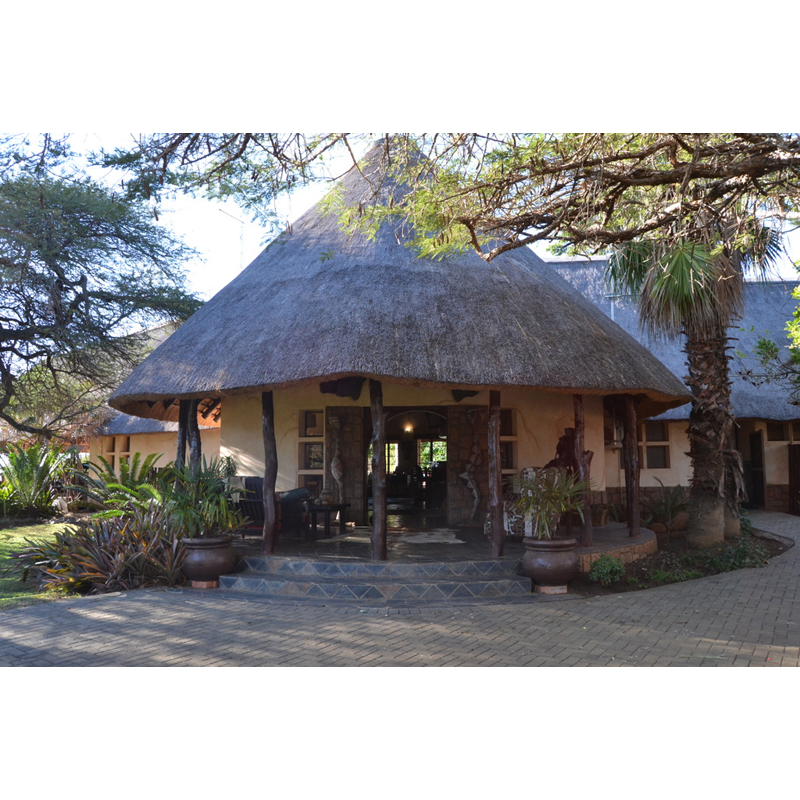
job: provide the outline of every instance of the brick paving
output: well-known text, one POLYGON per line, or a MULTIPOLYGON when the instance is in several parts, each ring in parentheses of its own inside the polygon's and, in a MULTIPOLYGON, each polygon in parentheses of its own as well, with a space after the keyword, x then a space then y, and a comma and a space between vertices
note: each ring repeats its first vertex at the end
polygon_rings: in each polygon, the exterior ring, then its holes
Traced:
MULTIPOLYGON (((322 606, 230 599, 219 593, 200 594, 176 590, 154 590, 52 602, 0 612, 0 666, 669 666, 800 666, 800 547, 794 547, 761 569, 751 569, 639 592, 585 599, 574 597, 522 604, 463 605, 456 607, 360 608, 356 606, 322 606)), ((752 511, 755 528, 796 540, 800 539, 800 518, 782 514, 752 511)))

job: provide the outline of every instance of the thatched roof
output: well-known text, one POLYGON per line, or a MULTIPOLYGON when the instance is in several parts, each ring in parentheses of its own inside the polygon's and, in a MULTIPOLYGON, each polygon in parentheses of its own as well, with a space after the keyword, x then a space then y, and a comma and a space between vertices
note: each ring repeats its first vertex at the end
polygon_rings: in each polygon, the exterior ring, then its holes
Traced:
MULTIPOLYGON (((488 263, 472 253, 439 261, 420 259, 403 242, 403 230, 384 225, 374 240, 342 233, 335 215, 325 215, 316 205, 273 242, 254 261, 138 366, 113 395, 109 404, 127 413, 176 420, 175 398, 205 399, 305 384, 355 375, 419 385, 469 389, 500 386, 539 387, 561 392, 636 393, 655 401, 659 411, 686 400, 685 388, 673 374, 526 248, 507 253, 488 263)), ((354 205, 368 197, 369 187, 356 169, 343 178, 346 203, 354 205)), ((362 172, 376 174, 380 167, 374 149, 362 172)))
MULTIPOLYGON (((758 372, 759 366, 754 350, 758 339, 765 337, 775 339, 782 348, 790 343, 785 332, 785 323, 791 319, 798 303, 792 296, 792 290, 799 284, 779 281, 745 283, 745 316, 728 330, 734 354, 731 366, 731 399, 735 416, 740 419, 761 419, 784 421, 800 419, 800 407, 790 402, 790 393, 787 387, 772 383, 757 385, 743 377, 748 370, 758 372)), ((676 375, 683 376, 687 373, 683 339, 672 342, 652 339, 640 331, 638 314, 635 304, 627 297, 611 297, 604 280, 605 259, 557 259, 547 262, 587 298, 645 346, 676 375)), ((685 404, 665 412, 659 419, 688 419, 691 405, 685 404)))
MULTIPOLYGON (((113 417, 97 429, 96 436, 120 436, 169 433, 177 433, 179 423, 149 418, 144 418, 116 412, 113 417)), ((212 429, 216 426, 200 425, 201 429, 212 429)))

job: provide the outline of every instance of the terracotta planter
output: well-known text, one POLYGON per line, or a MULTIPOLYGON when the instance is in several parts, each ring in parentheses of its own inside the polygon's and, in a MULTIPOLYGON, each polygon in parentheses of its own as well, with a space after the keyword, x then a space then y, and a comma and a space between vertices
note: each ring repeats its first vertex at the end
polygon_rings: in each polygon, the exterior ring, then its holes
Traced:
POLYGON ((183 574, 190 580, 194 588, 218 588, 220 575, 233 572, 235 565, 235 552, 232 546, 233 535, 225 535, 212 537, 188 539, 183 540, 187 553, 182 566, 183 574))
POLYGON ((567 593, 567 584, 576 577, 579 571, 579 562, 576 539, 538 539, 531 537, 525 537, 524 542, 526 550, 522 560, 522 572, 532 580, 534 591, 550 594, 567 593))

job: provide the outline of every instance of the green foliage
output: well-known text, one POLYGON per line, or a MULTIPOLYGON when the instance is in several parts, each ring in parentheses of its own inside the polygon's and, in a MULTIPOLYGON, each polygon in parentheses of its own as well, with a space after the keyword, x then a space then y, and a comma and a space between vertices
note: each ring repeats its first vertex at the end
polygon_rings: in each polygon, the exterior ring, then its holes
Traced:
POLYGON ((161 502, 163 498, 160 490, 154 483, 155 474, 154 467, 161 456, 153 454, 142 460, 140 452, 135 452, 128 461, 122 461, 116 471, 103 456, 98 457, 99 464, 87 461, 86 472, 80 470, 73 473, 77 484, 73 489, 104 510, 98 513, 100 517, 118 516, 134 507, 144 508, 152 501, 161 502))
POLYGON ((3 471, 4 486, 8 487, 4 492, 3 500, 6 513, 15 516, 53 516, 53 483, 65 474, 71 464, 70 454, 58 448, 42 444, 33 444, 26 448, 13 444, 8 446, 7 456, 8 462, 3 471))
POLYGON ((642 503, 645 520, 645 526, 651 522, 657 522, 665 525, 669 528, 676 515, 688 508, 688 499, 686 490, 683 486, 665 487, 661 479, 656 478, 661 488, 656 496, 648 495, 644 497, 642 503))
POLYGON ((742 535, 752 535, 753 531, 753 525, 748 513, 744 508, 740 507, 739 512, 740 529, 742 535))
POLYGON ((235 506, 232 498, 234 491, 226 482, 228 467, 222 460, 213 459, 209 462, 204 458, 196 470, 187 465, 177 469, 174 464, 160 476, 164 495, 164 512, 177 536, 192 538, 222 535, 244 527, 246 523, 245 517, 235 506))
POLYGON ((589 579, 594 582, 599 582, 603 587, 621 581, 625 574, 625 567, 621 559, 613 557, 609 555, 602 555, 596 560, 592 562, 588 575, 589 579))
POLYGON ((531 518, 533 537, 541 539, 549 539, 554 536, 560 517, 565 514, 577 512, 583 520, 583 498, 589 487, 587 483, 580 480, 578 475, 554 468, 534 470, 520 481, 520 495, 516 502, 517 511, 531 518))
POLYGON ((20 431, 48 436, 69 428, 102 403, 109 392, 119 383, 120 374, 138 363, 142 354, 132 338, 121 335, 136 327, 147 327, 158 321, 184 319, 199 307, 199 302, 185 291, 185 277, 179 265, 192 253, 153 221, 151 209, 145 204, 122 199, 81 174, 55 178, 44 164, 32 165, 21 155, 0 177, 0 344, 0 418, 20 431))
POLYGON ((753 536, 743 533, 733 545, 715 549, 704 554, 706 566, 709 570, 721 573, 746 568, 756 568, 765 566, 769 559, 769 554, 765 547, 756 541, 753 536))
POLYGON ((186 552, 163 509, 153 504, 146 509, 136 509, 124 518, 91 521, 56 533, 52 541, 29 541, 27 547, 14 555, 17 570, 25 581, 30 574, 45 589, 84 594, 129 590, 154 585, 172 586, 183 582, 181 567, 186 552))

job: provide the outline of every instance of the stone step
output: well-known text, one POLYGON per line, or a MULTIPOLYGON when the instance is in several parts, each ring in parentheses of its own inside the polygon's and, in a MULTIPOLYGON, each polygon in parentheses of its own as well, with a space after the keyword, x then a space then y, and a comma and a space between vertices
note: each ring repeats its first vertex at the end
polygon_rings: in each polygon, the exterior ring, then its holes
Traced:
POLYGON ((317 561, 272 557, 249 557, 240 561, 240 571, 220 577, 220 588, 239 594, 255 595, 278 599, 341 603, 376 604, 425 604, 498 600, 517 602, 532 599, 530 579, 516 573, 520 561, 514 559, 480 562, 384 562, 380 563, 317 561))
POLYGON ((353 559, 349 561, 342 558, 330 559, 306 559, 295 557, 265 556, 238 556, 236 572, 246 571, 271 574, 278 576, 293 576, 339 578, 421 578, 506 577, 519 574, 521 561, 517 558, 413 562, 403 561, 367 562, 353 559))

